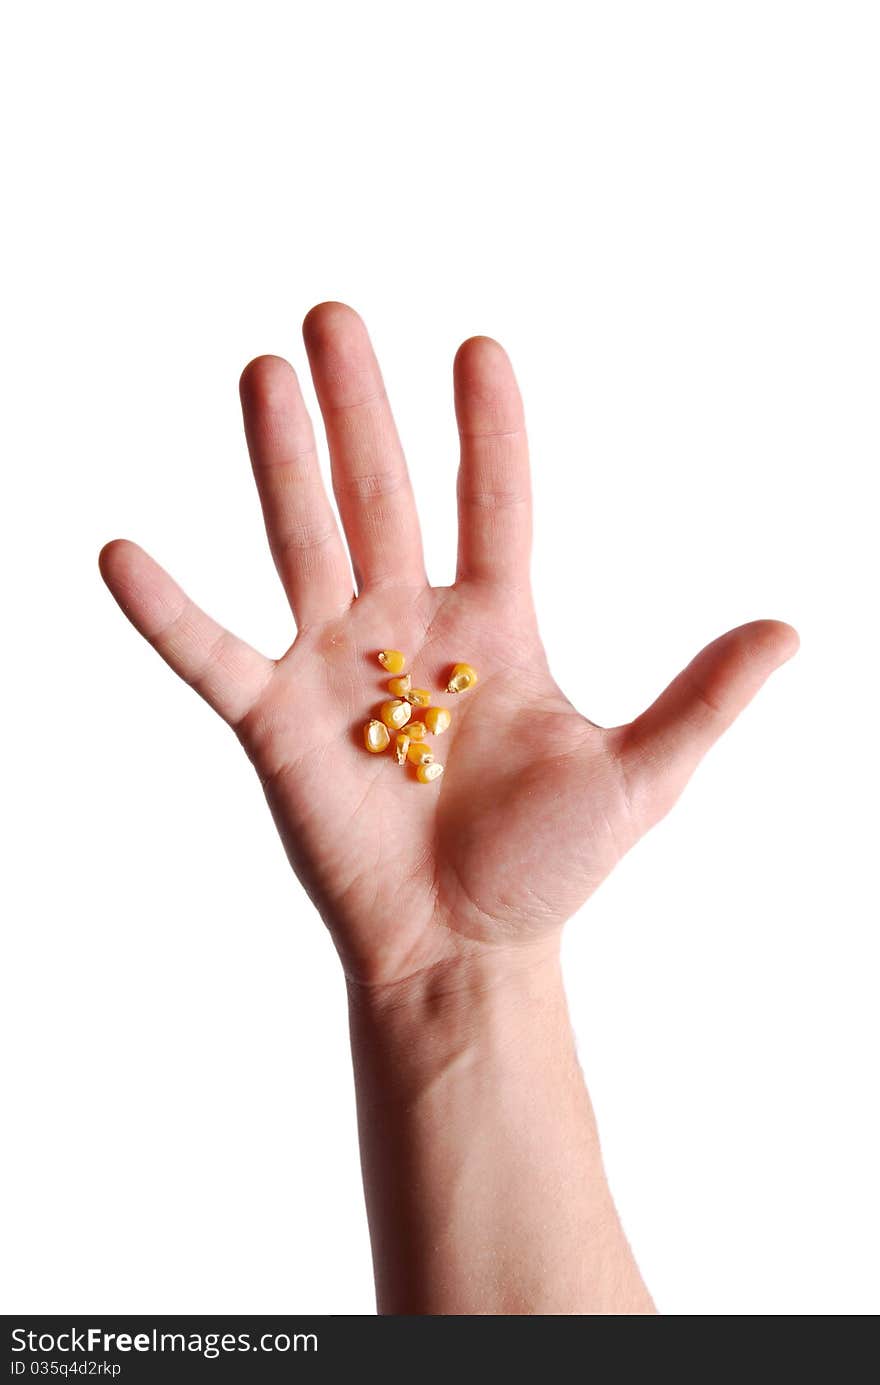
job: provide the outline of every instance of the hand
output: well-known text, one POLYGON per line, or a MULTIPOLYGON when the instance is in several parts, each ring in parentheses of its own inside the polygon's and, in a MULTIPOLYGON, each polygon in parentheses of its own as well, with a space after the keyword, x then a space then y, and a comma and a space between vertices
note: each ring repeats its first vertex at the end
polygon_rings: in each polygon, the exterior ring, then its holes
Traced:
POLYGON ((561 927, 644 832, 669 810, 704 753, 799 642, 791 626, 760 620, 731 631, 703 650, 647 711, 630 724, 604 730, 580 715, 554 683, 540 642, 529 587, 530 509, 527 443, 521 399, 509 360, 497 341, 475 336, 459 347, 453 370, 460 436, 458 572, 453 587, 433 589, 426 580, 412 490, 379 369, 364 326, 354 310, 331 301, 312 308, 303 325, 305 343, 329 445, 334 489, 358 585, 355 598, 347 556, 320 478, 312 427, 292 368, 278 357, 258 357, 240 380, 245 429, 272 553, 299 628, 293 644, 278 662, 268 659, 211 621, 137 545, 116 540, 101 551, 101 573, 126 615, 171 666, 233 726, 259 774, 292 865, 328 924, 350 980, 370 984, 398 983, 442 962, 555 947, 561 927), (453 712, 452 725, 434 747, 446 770, 441 780, 423 786, 388 753, 370 756, 363 747, 362 726, 388 694, 376 654, 386 647, 404 650, 416 685, 440 691, 453 663, 466 660, 480 672, 478 687, 456 697, 434 697, 453 712))

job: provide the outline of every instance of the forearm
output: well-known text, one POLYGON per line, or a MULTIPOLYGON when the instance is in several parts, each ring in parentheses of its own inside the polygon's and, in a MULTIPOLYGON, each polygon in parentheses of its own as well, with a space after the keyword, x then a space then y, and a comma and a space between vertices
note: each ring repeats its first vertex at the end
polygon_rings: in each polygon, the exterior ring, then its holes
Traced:
POLYGON ((603 1170, 593 1114, 576 1057, 555 945, 535 956, 533 949, 447 965, 390 990, 349 986, 351 1028, 364 1178, 380 1313, 491 1314, 650 1313, 654 1311, 617 1218, 603 1170))

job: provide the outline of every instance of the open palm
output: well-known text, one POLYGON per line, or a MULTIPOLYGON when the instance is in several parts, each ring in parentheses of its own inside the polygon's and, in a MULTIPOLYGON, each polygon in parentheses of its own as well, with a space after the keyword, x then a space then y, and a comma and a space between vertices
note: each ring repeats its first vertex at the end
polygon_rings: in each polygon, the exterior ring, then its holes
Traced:
POLYGON ((520 946, 552 937, 635 841, 670 808, 702 755, 797 644, 796 632, 778 621, 758 621, 729 632, 704 650, 643 715, 627 726, 601 729, 579 714, 552 680, 538 635, 529 589, 530 509, 527 446, 521 399, 506 352, 492 338, 472 337, 459 348, 453 370, 460 437, 458 574, 454 587, 428 586, 412 492, 377 361, 360 317, 342 303, 323 303, 306 315, 304 338, 329 445, 334 490, 351 557, 351 567, 320 477, 313 431, 292 367, 277 357, 258 357, 241 377, 246 432, 273 555, 297 622, 298 635, 283 659, 269 660, 217 625, 136 545, 116 540, 101 552, 101 572, 125 613, 174 669, 233 726, 256 767, 291 862, 330 928, 349 977, 373 983, 396 982, 464 952, 520 946), (442 701, 453 713, 452 726, 433 747, 446 770, 441 780, 423 786, 389 754, 368 755, 361 728, 387 694, 377 650, 404 649, 416 684, 440 693, 453 662, 468 661, 480 670, 476 689, 442 701))

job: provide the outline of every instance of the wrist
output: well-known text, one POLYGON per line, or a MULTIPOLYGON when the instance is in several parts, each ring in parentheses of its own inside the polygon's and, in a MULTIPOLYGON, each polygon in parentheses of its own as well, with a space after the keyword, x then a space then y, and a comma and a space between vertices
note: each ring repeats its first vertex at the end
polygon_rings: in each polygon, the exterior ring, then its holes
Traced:
MULTIPOLYGON (((486 947, 390 986, 348 985, 362 1165, 381 1313, 520 1313, 605 1311, 594 1281, 605 1265, 630 1262, 607 1186, 592 1109, 577 1059, 561 976, 558 940, 491 951, 486 947)), ((623 1272, 609 1271, 615 1284, 623 1272)))
POLYGON ((538 942, 506 947, 482 947, 390 984, 370 985, 351 980, 347 981, 352 1045, 361 1096, 382 1101, 411 1100, 420 1090, 450 1075, 503 1066, 507 1071, 520 1065, 533 1047, 551 1039, 575 1056, 561 973, 558 934, 538 942))

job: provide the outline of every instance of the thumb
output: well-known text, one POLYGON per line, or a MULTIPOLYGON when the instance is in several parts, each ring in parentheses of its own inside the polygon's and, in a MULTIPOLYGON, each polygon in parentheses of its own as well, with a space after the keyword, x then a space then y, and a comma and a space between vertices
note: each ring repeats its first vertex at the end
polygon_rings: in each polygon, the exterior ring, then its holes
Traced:
POLYGON ((797 651, 800 642, 796 630, 781 621, 760 620, 737 627, 710 643, 683 670, 648 709, 622 731, 620 751, 630 788, 636 816, 648 825, 662 817, 675 802, 703 756, 753 698, 770 674, 797 651))

